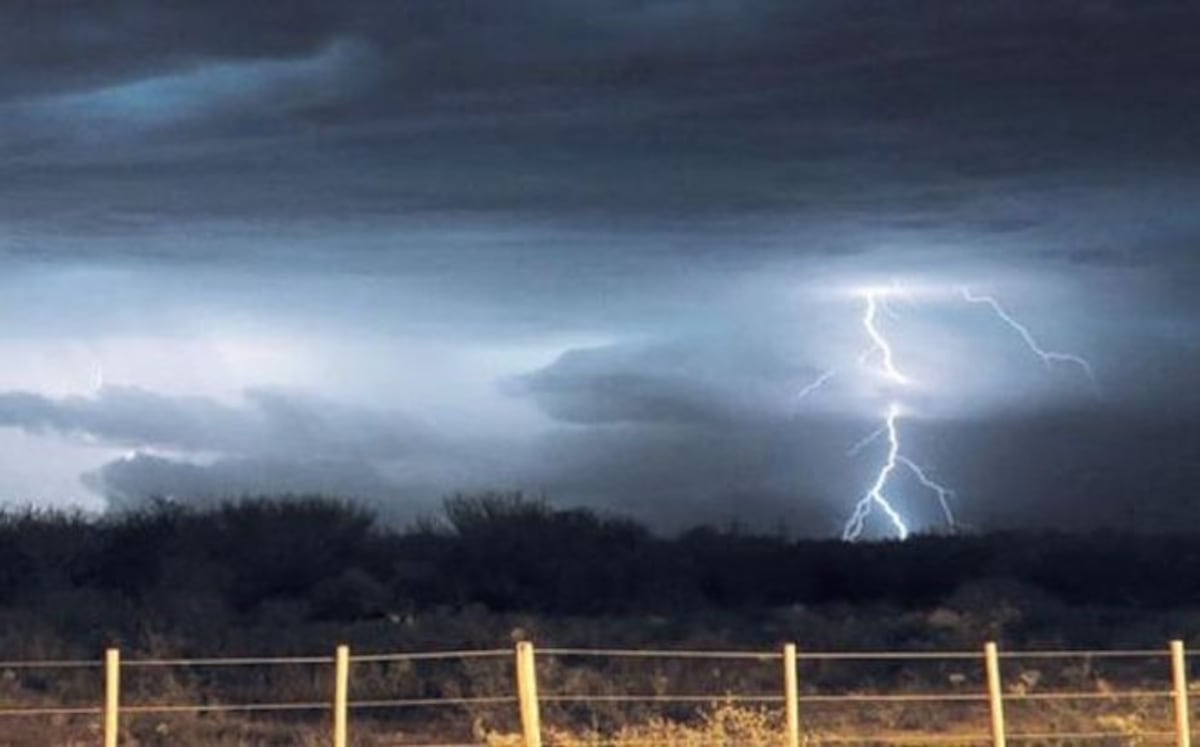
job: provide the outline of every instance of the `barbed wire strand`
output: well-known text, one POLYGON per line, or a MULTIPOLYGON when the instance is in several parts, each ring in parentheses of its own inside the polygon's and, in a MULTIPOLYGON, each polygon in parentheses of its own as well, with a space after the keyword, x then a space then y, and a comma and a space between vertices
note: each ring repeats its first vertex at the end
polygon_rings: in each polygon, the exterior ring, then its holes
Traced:
POLYGON ((1169 657, 1171 652, 1167 649, 1140 649, 1118 650, 1103 650, 1090 649, 1086 650, 1037 650, 1023 651, 1017 650, 999 651, 998 656, 1002 659, 1054 659, 1087 658, 1109 659, 1114 658, 1144 658, 1169 657))
POLYGON ((990 744, 992 740, 991 735, 975 733, 965 734, 930 734, 894 735, 831 735, 819 734, 812 737, 819 743, 858 744, 920 744, 945 742, 959 744, 966 742, 977 742, 990 744))
POLYGON ((512 649, 490 649, 486 650, 478 650, 430 652, 352 655, 349 660, 353 663, 377 663, 447 659, 471 659, 511 657, 515 654, 512 649))
POLYGON ((783 703, 785 698, 781 695, 741 696, 709 695, 634 694, 630 695, 539 695, 538 701, 549 703, 561 702, 598 703, 668 703, 672 702, 725 703, 783 703))
POLYGON ((680 650, 676 651, 662 650, 556 648, 540 648, 535 650, 538 656, 570 657, 648 658, 701 659, 727 659, 757 661, 767 661, 782 660, 782 653, 776 652, 680 650))
POLYGON ((16 709, 0 709, 0 718, 15 717, 33 717, 67 715, 102 715, 102 708, 98 707, 35 707, 16 709))
POLYGON ((1091 692, 1081 691, 1034 693, 1015 693, 1003 695, 1005 702, 1036 701, 1093 700, 1146 699, 1169 699, 1174 697, 1174 693, 1170 691, 1134 690, 1123 691, 1118 690, 1110 692, 1091 692))
POLYGON ((1174 731, 1139 731, 1135 734, 1131 734, 1126 731, 1061 731, 1057 734, 1052 731, 1019 731, 1019 733, 1006 735, 1009 740, 1100 740, 1123 739, 1131 740, 1136 738, 1141 739, 1148 737, 1152 739, 1164 739, 1175 736, 1174 731))
POLYGON ((0 669, 63 669, 76 668, 80 669, 103 668, 103 663, 100 659, 94 660, 36 660, 14 661, 0 661, 0 669))
POLYGON ((295 657, 246 657, 200 658, 128 659, 121 662, 121 668, 195 667, 277 666, 308 665, 332 665, 335 661, 333 656, 299 656, 295 657))
POLYGON ((122 715, 133 715, 185 713, 258 712, 311 711, 332 711, 332 704, 328 702, 294 702, 292 703, 196 704, 177 705, 159 704, 121 706, 119 710, 122 715))
POLYGON ((481 705, 504 705, 515 704, 519 699, 515 696, 482 696, 477 697, 410 699, 373 700, 350 701, 347 706, 352 710, 357 709, 373 709, 396 708, 481 705))

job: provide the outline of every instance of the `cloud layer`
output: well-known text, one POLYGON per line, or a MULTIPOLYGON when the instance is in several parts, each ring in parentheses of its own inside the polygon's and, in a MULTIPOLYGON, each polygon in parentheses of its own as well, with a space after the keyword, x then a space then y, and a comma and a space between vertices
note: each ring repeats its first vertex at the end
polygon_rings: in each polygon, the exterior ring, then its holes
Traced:
MULTIPOLYGON (((805 533, 833 533, 880 455, 846 456, 891 399, 903 393, 914 451, 961 492, 962 511, 979 525, 1124 522, 1160 510, 1163 524, 1186 517, 1197 453, 1200 284, 1200 171, 1197 8, 1177 0, 913 1, 879 0, 516 0, 494 3, 291 0, 270 3, 53 0, 0 4, 0 341, 0 427, 26 451, 53 438, 91 467, 88 486, 122 506, 159 492, 192 498, 274 489, 347 492, 402 506, 481 486, 546 491, 562 501, 623 508, 670 526, 706 518, 782 519, 805 533), (900 394, 858 368, 864 344, 858 287, 896 282, 952 290, 895 304, 882 321, 917 384, 900 394), (953 300, 959 282, 995 293, 1051 347, 1086 355, 1098 372, 1099 398, 1068 372, 1043 368, 995 318, 953 300), (113 372, 105 388, 89 392, 58 373, 82 360, 113 372), (839 375, 802 407, 795 395, 831 368, 839 375)), ((928 523, 937 518, 912 486, 902 487, 908 509, 928 523)))

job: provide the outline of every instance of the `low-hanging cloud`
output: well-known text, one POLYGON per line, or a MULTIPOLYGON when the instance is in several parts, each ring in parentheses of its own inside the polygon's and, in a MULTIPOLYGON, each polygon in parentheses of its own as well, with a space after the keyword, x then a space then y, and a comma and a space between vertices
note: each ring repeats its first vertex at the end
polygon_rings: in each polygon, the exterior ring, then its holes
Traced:
POLYGON ((978 2, 787 2, 685 3, 668 0, 563 3, 534 0, 489 4, 296 1, 266 11, 226 0, 192 5, 129 1, 100 12, 84 3, 9 3, 0 9, 0 61, 7 71, 0 106, 50 106, 38 122, 8 113, 0 124, 0 145, 10 142, 18 173, 34 165, 37 177, 4 198, 0 216, 35 233, 63 233, 62 202, 93 206, 98 213, 149 215, 151 226, 232 221, 330 223, 348 215, 393 229, 404 218, 512 218, 600 226, 720 225, 732 221, 852 221, 872 225, 1019 225, 1064 183, 1113 181, 1110 153, 1139 155, 1139 177, 1184 176, 1196 157, 1194 105, 1178 96, 1200 72, 1200 57, 1187 33, 1196 10, 1167 0, 1125 4, 1077 0, 1044 3, 978 2), (111 105, 113 97, 149 118, 164 116, 170 126, 147 139, 110 128, 109 139, 56 140, 54 132, 96 130, 96 112, 81 104, 111 105), (174 98, 181 91, 223 98, 220 117, 193 116, 174 98), (1018 187, 1031 193, 1028 207, 993 197, 1018 187), (129 163, 144 164, 136 179, 129 178, 129 163))
POLYGON ((529 397, 550 416, 565 422, 595 425, 625 423, 692 425, 717 425, 784 415, 800 380, 814 372, 788 362, 765 340, 736 340, 708 338, 629 343, 567 351, 549 366, 507 382, 506 392, 529 397))
POLYGON ((140 453, 110 462, 97 470, 83 475, 84 484, 104 496, 110 508, 116 510, 136 509, 154 498, 191 506, 212 505, 246 496, 316 495, 356 500, 387 509, 390 515, 417 513, 426 506, 413 500, 403 501, 403 491, 400 486, 382 477, 370 462, 362 460, 227 458, 205 463, 140 453))
POLYGON ((316 398, 262 390, 247 391, 240 403, 230 404, 203 397, 170 397, 133 387, 106 387, 92 395, 55 398, 29 392, 0 392, 0 425, 38 433, 52 432, 129 448, 148 448, 226 455, 301 455, 313 458, 395 459, 430 445, 434 438, 429 429, 403 416, 351 408, 316 398))

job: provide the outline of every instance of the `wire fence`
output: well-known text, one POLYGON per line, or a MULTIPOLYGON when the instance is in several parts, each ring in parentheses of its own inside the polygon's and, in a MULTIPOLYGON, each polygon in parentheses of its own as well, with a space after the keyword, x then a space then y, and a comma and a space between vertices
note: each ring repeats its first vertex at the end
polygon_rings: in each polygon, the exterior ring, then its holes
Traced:
POLYGON ((1191 747, 1190 665, 1194 656, 1175 640, 1162 649, 1001 651, 991 642, 976 651, 805 651, 790 643, 775 651, 739 651, 543 648, 524 641, 512 649, 353 654, 345 645, 326 656, 219 658, 124 658, 113 648, 96 660, 0 660, 0 744, 156 744, 199 743, 217 745, 238 731, 237 744, 405 745, 411 747, 687 744, 769 745, 900 744, 1168 744, 1191 747), (306 741, 288 741, 288 736, 302 733, 306 741))

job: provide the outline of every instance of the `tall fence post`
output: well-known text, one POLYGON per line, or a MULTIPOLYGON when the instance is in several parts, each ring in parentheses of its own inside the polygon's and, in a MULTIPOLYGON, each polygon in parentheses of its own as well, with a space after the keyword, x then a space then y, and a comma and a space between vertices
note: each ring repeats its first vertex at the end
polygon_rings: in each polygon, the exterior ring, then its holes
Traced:
POLYGON ((516 646, 516 670, 519 706, 525 747, 542 747, 539 707, 534 648, 531 642, 519 642, 516 646))
POLYGON ((103 715, 103 740, 104 747, 117 747, 119 728, 120 680, 120 651, 115 648, 108 648, 105 653, 105 695, 103 715))
POLYGON ((349 647, 345 645, 339 645, 336 649, 335 657, 333 715, 333 747, 348 747, 348 701, 350 656, 349 647))
POLYGON ((1176 747, 1190 747, 1191 743, 1188 682, 1186 657, 1183 640, 1172 640, 1170 644, 1170 649, 1173 678, 1174 709, 1176 732, 1176 747))
POLYGON ((800 747, 799 696, 797 648, 795 644, 788 643, 783 647, 783 660, 785 692, 786 738, 785 747, 800 747))
POLYGON ((1006 747, 1006 732, 1003 703, 1003 696, 997 645, 993 642, 986 642, 984 652, 993 747, 1006 747))

